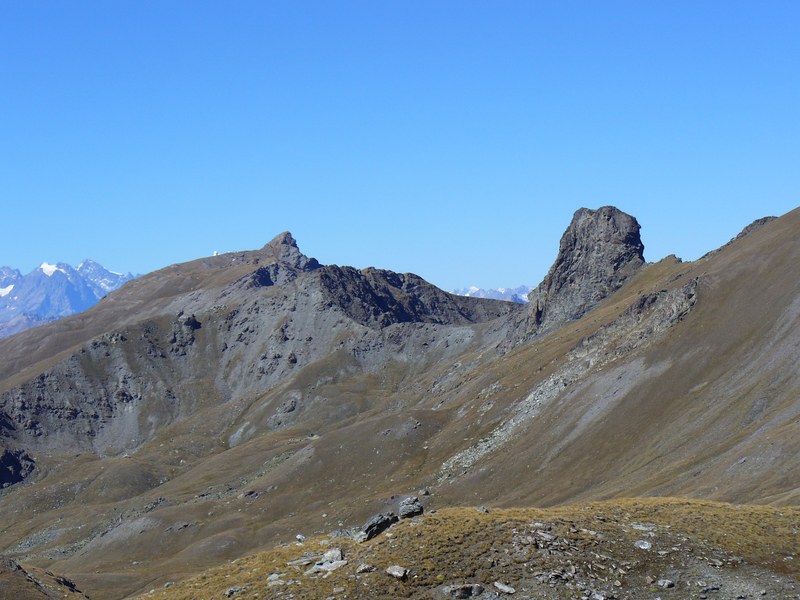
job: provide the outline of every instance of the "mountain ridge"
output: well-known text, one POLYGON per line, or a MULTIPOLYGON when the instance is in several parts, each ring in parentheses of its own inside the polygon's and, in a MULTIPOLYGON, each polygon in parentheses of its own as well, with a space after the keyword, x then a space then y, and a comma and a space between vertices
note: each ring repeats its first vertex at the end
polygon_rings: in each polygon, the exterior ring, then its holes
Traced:
POLYGON ((797 448, 795 354, 798 286, 800 210, 762 225, 713 254, 689 264, 673 258, 641 265, 637 225, 615 210, 576 212, 576 224, 600 221, 590 232, 573 226, 535 306, 453 296, 411 274, 314 264, 286 233, 260 250, 216 256, 172 266, 133 281, 86 312, 0 342, 0 437, 20 463, 31 458, 37 469, 0 493, 0 505, 18 518, 0 532, 0 551, 64 572, 84 590, 119 598, 178 573, 184 575, 294 537, 298 527, 317 534, 358 523, 390 506, 397 495, 427 489, 426 503, 433 508, 478 503, 500 506, 551 506, 577 501, 648 495, 683 495, 730 502, 797 503, 799 493, 788 484, 800 470, 797 448), (576 296, 570 297, 569 273, 587 274, 576 296))

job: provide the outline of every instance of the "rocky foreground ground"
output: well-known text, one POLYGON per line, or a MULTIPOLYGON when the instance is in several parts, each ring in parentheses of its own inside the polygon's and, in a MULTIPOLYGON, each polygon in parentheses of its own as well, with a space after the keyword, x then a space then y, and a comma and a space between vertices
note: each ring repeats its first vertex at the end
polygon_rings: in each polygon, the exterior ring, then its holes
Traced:
POLYGON ((747 506, 673 499, 649 499, 587 504, 547 510, 530 509, 450 508, 404 519, 364 543, 345 536, 309 538, 237 560, 192 579, 150 591, 142 598, 165 599, 281 598, 288 599, 434 598, 605 599, 699 599, 800 598, 800 509, 747 506))

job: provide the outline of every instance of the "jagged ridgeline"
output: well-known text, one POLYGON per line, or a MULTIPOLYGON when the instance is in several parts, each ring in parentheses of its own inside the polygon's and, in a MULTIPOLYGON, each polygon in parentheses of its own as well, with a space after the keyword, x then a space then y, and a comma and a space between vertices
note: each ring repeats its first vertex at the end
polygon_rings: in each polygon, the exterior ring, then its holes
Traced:
POLYGON ((283 232, 260 250, 225 254, 171 266, 128 283, 87 312, 0 341, 0 509, 14 517, 0 528, 0 552, 21 563, 60 572, 90 597, 121 598, 302 535, 355 534, 374 516, 397 510, 401 499, 414 495, 427 509, 451 506, 554 506, 573 501, 642 496, 685 496, 729 502, 788 504, 797 502, 800 473, 797 363, 800 250, 800 212, 760 222, 724 247, 691 264, 672 257, 646 264, 637 220, 613 207, 577 211, 563 236, 553 266, 525 304, 447 294, 414 274, 322 264, 302 253, 292 235, 283 232))

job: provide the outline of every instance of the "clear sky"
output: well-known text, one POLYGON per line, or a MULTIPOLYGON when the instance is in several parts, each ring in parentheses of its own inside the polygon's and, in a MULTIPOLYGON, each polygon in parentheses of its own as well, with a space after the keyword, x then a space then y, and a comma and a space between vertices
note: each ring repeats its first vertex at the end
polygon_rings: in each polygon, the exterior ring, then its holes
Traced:
POLYGON ((690 260, 725 242, 756 217, 787 212, 800 203, 800 2, 484 1, 332 1, 3 2, 0 6, 0 263, 30 271, 43 261, 77 263, 88 256, 115 270, 142 272, 221 251, 258 248, 284 229, 292 231, 303 251, 323 262, 415 272, 446 289, 471 285, 491 287, 538 283, 555 257, 559 238, 576 208, 613 204, 639 218, 648 261, 673 253, 690 260))

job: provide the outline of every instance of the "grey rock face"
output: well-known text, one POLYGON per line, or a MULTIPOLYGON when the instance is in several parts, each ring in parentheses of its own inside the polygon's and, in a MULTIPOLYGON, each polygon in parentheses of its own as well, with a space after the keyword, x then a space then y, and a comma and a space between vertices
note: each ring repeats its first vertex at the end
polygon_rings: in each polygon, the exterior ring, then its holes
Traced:
MULTIPOLYGON (((689 313, 697 302, 698 280, 692 280, 684 286, 643 295, 637 299, 615 320, 584 339, 566 355, 566 362, 556 371, 537 385, 524 400, 517 403, 514 412, 500 426, 468 448, 447 459, 442 465, 440 482, 467 471, 483 457, 495 451, 523 429, 523 424, 536 417, 545 406, 555 401, 567 387, 579 384, 591 374, 592 370, 631 353, 652 343, 689 313)), ((476 509, 480 512, 489 512, 484 506, 476 509)))
POLYGON ((261 288, 276 285, 281 285, 295 280, 301 273, 314 271, 322 266, 315 258, 308 257, 301 252, 296 241, 289 232, 283 232, 263 247, 262 251, 272 255, 276 261, 259 268, 244 278, 240 284, 243 289, 261 288))
POLYGON ((319 262, 314 258, 310 258, 304 255, 300 250, 295 239, 290 232, 287 231, 280 234, 264 246, 264 250, 268 250, 273 253, 278 262, 284 263, 294 269, 301 271, 310 271, 314 270, 320 266, 319 262))
POLYGON ((362 270, 332 265, 319 269, 315 275, 319 277, 319 285, 329 306, 339 306, 349 318, 358 323, 373 328, 385 328, 392 324, 412 322, 465 325, 489 320, 506 315, 521 307, 512 304, 498 303, 488 303, 482 300, 448 294, 416 275, 409 273, 403 274, 372 268, 362 270))
POLYGON ((399 515, 401 519, 413 517, 422 514, 424 509, 417 496, 411 496, 401 501, 399 507, 399 515))
POLYGON ((0 450, 0 489, 19 482, 26 478, 34 469, 34 462, 25 452, 19 451, 13 451, 4 448, 0 450))
POLYGON ((595 210, 582 208, 575 213, 569 226, 561 238, 558 257, 545 278, 529 296, 529 306, 532 328, 547 330, 559 325, 579 318, 619 288, 644 265, 643 246, 640 236, 640 227, 635 218, 614 207, 608 206, 595 210))
POLYGON ((366 537, 363 539, 368 540, 373 538, 398 521, 398 518, 396 514, 392 512, 388 512, 386 513, 380 513, 371 517, 363 527, 363 532, 366 537))

